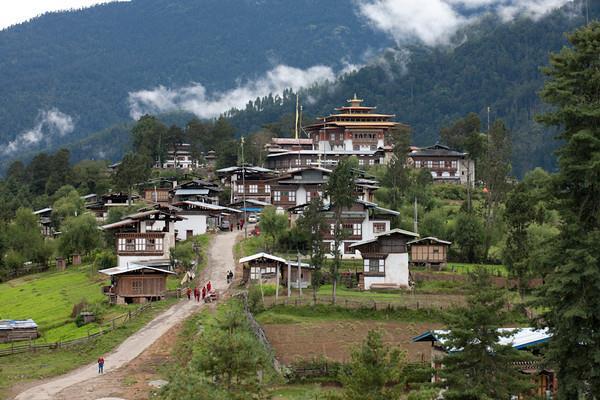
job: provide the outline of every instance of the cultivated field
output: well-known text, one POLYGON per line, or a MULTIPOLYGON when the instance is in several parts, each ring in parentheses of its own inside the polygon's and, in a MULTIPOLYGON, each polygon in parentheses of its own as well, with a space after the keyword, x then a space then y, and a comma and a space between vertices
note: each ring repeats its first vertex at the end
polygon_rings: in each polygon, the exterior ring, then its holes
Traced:
POLYGON ((409 361, 430 361, 430 343, 412 343, 411 338, 427 330, 442 328, 440 323, 419 323, 396 322, 339 320, 341 321, 319 322, 295 324, 268 324, 262 325, 274 350, 279 361, 287 365, 298 359, 311 359, 323 356, 331 360, 343 362, 349 361, 352 348, 360 344, 366 337, 369 330, 377 329, 382 332, 384 341, 387 344, 399 347, 406 352, 409 361))

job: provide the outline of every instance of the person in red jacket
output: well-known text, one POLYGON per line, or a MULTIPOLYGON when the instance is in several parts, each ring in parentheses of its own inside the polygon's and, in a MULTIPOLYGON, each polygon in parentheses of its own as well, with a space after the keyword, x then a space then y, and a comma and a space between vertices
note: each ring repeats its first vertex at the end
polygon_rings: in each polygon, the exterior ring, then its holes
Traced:
POLYGON ((212 287, 211 282, 209 281, 206 286, 208 294, 209 292, 210 294, 212 287))
POLYGON ((200 300, 200 291, 198 287, 196 286, 194 289, 194 297, 197 302, 201 301, 200 300))
POLYGON ((98 372, 99 374, 103 374, 104 362, 105 362, 103 357, 100 357, 98 360, 98 372))

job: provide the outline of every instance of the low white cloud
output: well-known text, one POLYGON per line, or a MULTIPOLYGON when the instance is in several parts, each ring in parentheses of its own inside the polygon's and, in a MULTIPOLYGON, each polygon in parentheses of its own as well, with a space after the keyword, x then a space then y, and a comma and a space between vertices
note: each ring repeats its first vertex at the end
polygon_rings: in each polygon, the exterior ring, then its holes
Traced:
POLYGON ((41 110, 38 114, 35 125, 32 129, 23 132, 13 140, 6 144, 1 152, 6 155, 25 150, 30 147, 44 143, 49 144, 55 139, 69 134, 74 131, 75 124, 72 117, 62 112, 55 108, 48 110, 41 110))
POLYGON ((509 21, 520 15, 536 19, 557 8, 562 6, 572 0, 355 0, 360 14, 367 18, 374 28, 388 33, 400 44, 412 40, 417 39, 430 46, 450 43, 453 34, 462 27, 489 13, 497 15, 504 21, 509 21))
POLYGON ((263 77, 239 85, 233 89, 224 92, 208 93, 203 85, 199 83, 194 83, 188 86, 177 88, 169 88, 161 85, 153 89, 130 92, 128 97, 131 117, 137 119, 145 114, 154 114, 178 110, 190 112, 201 118, 210 118, 215 117, 233 108, 244 108, 249 101, 271 94, 281 94, 285 88, 290 88, 296 90, 327 81, 333 81, 336 76, 334 72, 330 67, 319 65, 311 67, 305 70, 284 65, 280 65, 268 71, 263 77))

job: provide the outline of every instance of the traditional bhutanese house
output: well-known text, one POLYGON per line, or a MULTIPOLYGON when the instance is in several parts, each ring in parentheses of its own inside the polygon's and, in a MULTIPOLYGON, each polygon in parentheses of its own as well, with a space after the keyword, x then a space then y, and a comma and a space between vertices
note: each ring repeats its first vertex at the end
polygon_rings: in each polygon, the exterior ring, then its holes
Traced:
POLYGON ((186 240, 196 235, 204 234, 210 229, 217 229, 223 220, 229 220, 234 226, 237 219, 236 215, 240 215, 242 211, 232 208, 199 201, 184 201, 172 204, 180 209, 177 213, 178 216, 183 217, 181 220, 175 221, 176 238, 179 240, 186 240))
POLYGON ((435 266, 439 268, 446 266, 447 260, 448 249, 451 244, 451 242, 438 239, 434 237, 424 237, 426 238, 416 239, 409 242, 408 243, 410 250, 410 264, 413 266, 427 266, 425 267, 435 266))
POLYGON ((88 194, 80 197, 83 200, 85 205, 97 203, 98 199, 99 201, 99 196, 96 194, 95 194, 91 193, 93 194, 88 194))
MULTIPOLYGON (((85 205, 86 209, 93 213, 98 221, 101 222, 105 221, 108 216, 109 210, 113 207, 128 207, 128 194, 116 192, 117 193, 111 193, 105 194, 99 197, 95 203, 90 203, 85 205)), ((139 195, 131 195, 131 201, 134 202, 139 199, 139 195)))
MULTIPOLYGON (((358 258, 357 248, 351 246, 358 242, 375 239, 378 234, 389 231, 392 219, 400 214, 399 212, 381 207, 374 203, 361 200, 356 200, 353 206, 349 209, 342 210, 342 226, 347 232, 347 236, 340 249, 343 258, 358 258)), ((325 217, 326 222, 329 226, 329 230, 324 233, 324 241, 333 253, 334 241, 333 239, 335 222, 334 213, 330 204, 326 204, 325 217)))
POLYGON ((278 272, 282 266, 287 266, 287 261, 283 258, 266 253, 262 252, 245 257, 239 259, 239 263, 243 265, 243 282, 256 281, 276 281, 278 272))
POLYGON ((199 163, 192 153, 192 148, 191 144, 185 143, 180 143, 168 150, 166 159, 161 163, 156 162, 155 167, 158 168, 169 169, 192 170, 199 167, 199 163))
POLYGON ((27 320, 0 320, 0 343, 12 342, 13 341, 37 339, 39 337, 38 326, 31 318, 27 320))
MULTIPOLYGON (((333 170, 319 167, 307 167, 292 171, 270 180, 271 190, 271 203, 276 207, 286 210, 292 207, 301 206, 309 203, 313 198, 322 197, 325 189, 325 185, 328 181, 333 170)), ((355 181, 354 193, 357 199, 366 201, 368 202, 374 198, 375 191, 379 188, 377 181, 363 172, 358 170, 360 175, 355 181)))
POLYGON ((266 168, 246 165, 248 166, 234 166, 221 169, 216 171, 224 187, 230 187, 230 205, 245 200, 254 200, 269 203, 271 202, 271 185, 267 182, 278 174, 274 171, 266 168))
POLYGON ((298 261, 290 261, 280 257, 262 252, 249 256, 240 259, 238 263, 243 264, 243 282, 256 282, 261 281, 264 283, 279 283, 285 286, 289 285, 292 288, 306 288, 310 286, 311 278, 313 267, 306 263, 300 262, 300 271, 298 271, 298 261))
POLYGON ((408 155, 409 163, 416 168, 423 168, 429 170, 432 176, 434 183, 455 183, 465 185, 469 184, 474 186, 475 178, 475 170, 474 161, 469 158, 467 153, 451 149, 448 147, 440 144, 436 144, 428 147, 413 149, 408 155))
POLYGON ((321 150, 292 150, 268 153, 266 161, 266 166, 271 169, 280 172, 285 172, 308 167, 318 167, 333 168, 342 160, 352 156, 358 159, 359 166, 364 167, 383 164, 387 163, 388 151, 386 148, 371 150, 329 150, 325 151, 321 150))
MULTIPOLYGON (((554 371, 535 361, 522 361, 514 364, 522 373, 530 375, 536 389, 529 393, 514 393, 520 399, 528 399, 541 398, 550 399, 555 398, 557 391, 557 380, 554 371)), ((551 333, 546 329, 524 328, 500 328, 498 332, 509 334, 499 338, 499 344, 510 346, 518 350, 526 350, 535 352, 539 346, 550 341, 551 337, 551 333)), ((450 332, 446 330, 435 330, 426 332, 413 338, 413 342, 431 342, 431 365, 435 372, 432 378, 433 383, 441 382, 439 372, 443 367, 443 359, 449 351, 459 351, 461 350, 449 349, 445 346, 447 336, 450 332)))
POLYGON ((166 284, 168 275, 175 274, 174 272, 165 269, 150 265, 130 263, 127 265, 101 270, 99 272, 110 277, 112 285, 103 287, 103 293, 108 296, 110 304, 119 304, 142 303, 164 299, 167 286, 166 284))
POLYGON ((171 202, 170 193, 174 186, 177 186, 177 183, 175 179, 168 179, 160 178, 158 179, 154 179, 147 182, 143 185, 142 194, 142 199, 150 203, 168 204, 171 202))
POLYGON ((223 191, 216 183, 199 180, 193 180, 179 185, 170 191, 172 202, 177 203, 184 201, 199 201, 219 205, 219 194, 223 191))
POLYGON ((359 278, 359 288, 366 290, 380 288, 385 289, 404 288, 408 288, 410 283, 409 278, 408 242, 419 235, 416 233, 399 229, 394 229, 381 233, 375 234, 374 238, 358 242, 350 245, 351 250, 359 250, 363 261, 363 271, 359 278))
POLYGON ((56 233, 52 221, 51 217, 52 213, 52 207, 48 207, 38 210, 34 211, 33 214, 38 217, 38 223, 40 227, 41 234, 45 237, 53 237, 56 233))
POLYGON ((158 207, 144 210, 125 216, 120 221, 102 226, 101 229, 113 232, 115 237, 115 244, 119 267, 127 267, 128 264, 142 261, 159 260, 168 260, 170 255, 170 249, 175 246, 175 222, 183 219, 170 209, 158 207))

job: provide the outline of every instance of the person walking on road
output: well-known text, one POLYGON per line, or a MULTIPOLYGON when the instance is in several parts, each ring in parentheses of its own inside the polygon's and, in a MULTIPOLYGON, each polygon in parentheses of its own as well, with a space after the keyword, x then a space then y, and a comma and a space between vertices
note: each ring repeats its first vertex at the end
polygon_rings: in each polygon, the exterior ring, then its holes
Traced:
POLYGON ((188 300, 191 300, 191 296, 192 290, 189 286, 186 291, 187 296, 188 300))
POLYGON ((98 360, 98 372, 99 374, 103 374, 104 362, 105 362, 103 357, 100 357, 98 360))

